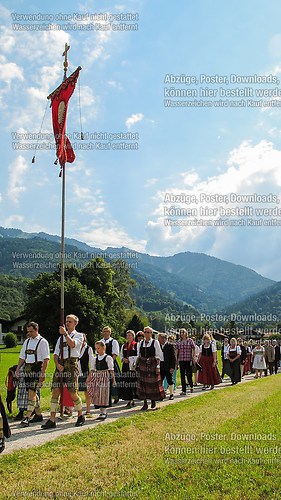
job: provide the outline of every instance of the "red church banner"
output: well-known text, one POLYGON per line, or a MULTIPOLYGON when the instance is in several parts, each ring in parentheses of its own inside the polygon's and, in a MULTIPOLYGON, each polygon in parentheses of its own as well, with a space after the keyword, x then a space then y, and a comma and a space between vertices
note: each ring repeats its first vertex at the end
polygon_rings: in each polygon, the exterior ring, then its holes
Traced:
POLYGON ((75 159, 75 155, 70 142, 66 134, 66 120, 67 116, 68 102, 74 91, 79 75, 81 68, 80 66, 66 79, 65 79, 61 85, 46 98, 51 99, 52 115, 53 127, 57 149, 56 151, 59 162, 61 166, 67 162, 72 163, 75 159))

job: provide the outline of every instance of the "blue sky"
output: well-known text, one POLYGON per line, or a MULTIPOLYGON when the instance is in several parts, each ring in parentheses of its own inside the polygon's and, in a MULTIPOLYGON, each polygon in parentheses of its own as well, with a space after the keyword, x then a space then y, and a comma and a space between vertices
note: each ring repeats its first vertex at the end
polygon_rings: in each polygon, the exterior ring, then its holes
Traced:
MULTIPOLYGON (((84 133, 127 133, 138 134, 139 139, 124 142, 137 143, 138 149, 121 151, 112 149, 76 151, 76 163, 67 166, 67 212, 66 235, 86 242, 96 247, 124 246, 156 255, 170 255, 184 251, 201 252, 249 267, 268 277, 281 281, 280 260, 280 225, 265 225, 264 221, 274 219, 281 222, 281 215, 255 217, 262 220, 261 226, 249 226, 247 217, 235 215, 231 219, 247 221, 243 226, 213 226, 218 216, 202 217, 211 221, 209 226, 165 226, 164 209, 177 208, 215 208, 278 208, 281 197, 281 114, 278 104, 281 96, 276 96, 277 105, 254 107, 248 105, 246 97, 234 97, 228 101, 246 100, 246 106, 208 107, 164 107, 164 88, 187 89, 245 89, 281 89, 281 32, 280 28, 281 6, 279 0, 238 2, 178 0, 174 3, 160 0, 95 1, 61 4, 10 0, 0 3, 1 30, 0 35, 0 103, 2 171, 0 189, 0 225, 19 228, 27 232, 44 231, 54 234, 60 234, 60 181, 53 151, 37 151, 35 164, 30 163, 34 152, 16 149, 14 143, 34 144, 32 140, 13 140, 13 134, 38 134, 47 103, 46 96, 60 84, 63 72, 62 53, 66 42, 70 44, 69 59, 69 74, 81 64, 80 93, 84 133), (74 30, 72 24, 90 24, 89 17, 99 13, 110 15, 137 14, 137 22, 126 18, 126 26, 137 24, 136 30, 74 30), (229 83, 230 75, 275 77, 276 82, 232 84, 200 83, 201 74, 225 76, 229 83), (47 21, 14 21, 11 13, 30 15, 43 14, 52 16, 52 23, 66 29, 38 30, 16 29, 15 24, 36 26, 47 21), (230 193, 238 195, 277 195, 277 202, 229 202, 230 193), (193 195, 200 201, 190 205, 180 202, 164 203, 165 193, 193 195), (165 75, 195 76, 198 82, 194 85, 164 84, 165 75), (202 192, 206 196, 217 194, 227 196, 229 203, 200 202, 202 192), (56 21, 57 14, 68 15, 69 21, 56 21), (81 21, 74 20, 75 13, 85 16, 81 21)), ((67 128, 70 136, 80 131, 77 88, 70 101, 67 128)), ((52 132, 51 111, 48 107, 41 132, 48 134, 52 132)), ((88 138, 84 144, 100 142, 88 138)), ((121 25, 116 17, 112 24, 121 25)), ((181 222, 184 217, 172 217, 181 222)), ((81 144, 75 138, 72 143, 81 144)))

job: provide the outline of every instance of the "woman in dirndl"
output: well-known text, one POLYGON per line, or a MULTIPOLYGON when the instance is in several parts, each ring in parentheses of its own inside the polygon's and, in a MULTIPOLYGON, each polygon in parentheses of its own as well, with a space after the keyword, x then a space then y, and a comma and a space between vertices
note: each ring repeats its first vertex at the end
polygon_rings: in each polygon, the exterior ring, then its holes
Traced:
POLYGON ((111 406, 111 387, 116 385, 114 374, 114 367, 113 358, 105 353, 106 349, 104 341, 99 341, 95 343, 95 347, 97 354, 90 366, 90 373, 86 380, 88 393, 91 398, 91 400, 95 407, 100 409, 100 414, 97 420, 105 420, 107 416, 107 407, 111 406))
POLYGON ((123 344, 121 348, 120 356, 122 363, 122 370, 120 378, 118 393, 119 393, 119 398, 123 400, 128 401, 126 408, 130 408, 135 405, 134 400, 136 396, 136 372, 135 368, 137 356, 137 342, 135 342, 135 334, 133 330, 128 330, 126 333, 126 343, 123 344))
POLYGON ((261 346, 261 344, 260 340, 258 340, 255 347, 252 352, 253 358, 253 368, 255 371, 255 378, 261 377, 262 376, 262 372, 266 369, 265 354, 265 350, 263 346, 261 346))
POLYGON ((158 341, 152 338, 153 329, 148 326, 144 328, 144 340, 138 343, 137 350, 138 356, 136 365, 137 373, 137 397, 141 400, 145 400, 141 411, 148 411, 148 405, 147 400, 151 399, 151 408, 156 409, 156 401, 163 400, 165 397, 165 393, 162 385, 160 371, 160 361, 162 358, 162 354, 160 345, 158 341))
POLYGON ((241 381, 241 374, 240 363, 241 351, 240 347, 237 343, 236 337, 235 339, 234 337, 230 339, 230 344, 228 350, 227 356, 229 360, 230 364, 230 376, 232 384, 233 385, 234 385, 241 381))
POLYGON ((212 341, 209 334, 205 333, 203 337, 203 343, 200 347, 200 352, 198 358, 198 363, 202 368, 198 375, 198 382, 203 384, 202 390, 206 390, 210 385, 210 390, 214 389, 214 386, 221 383, 221 378, 218 371, 217 364, 217 353, 216 344, 212 341))

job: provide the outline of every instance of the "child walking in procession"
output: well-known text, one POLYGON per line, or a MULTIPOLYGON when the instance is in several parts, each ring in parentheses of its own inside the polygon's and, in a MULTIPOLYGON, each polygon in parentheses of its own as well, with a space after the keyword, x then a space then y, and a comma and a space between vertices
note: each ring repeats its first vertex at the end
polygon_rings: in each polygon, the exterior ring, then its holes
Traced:
POLYGON ((86 380, 88 392, 92 402, 96 408, 100 409, 100 414, 97 420, 105 420, 107 417, 107 408, 111 405, 112 389, 116 384, 114 373, 114 364, 112 356, 106 354, 106 347, 104 341, 99 341, 95 343, 97 355, 90 363, 90 373, 86 380))

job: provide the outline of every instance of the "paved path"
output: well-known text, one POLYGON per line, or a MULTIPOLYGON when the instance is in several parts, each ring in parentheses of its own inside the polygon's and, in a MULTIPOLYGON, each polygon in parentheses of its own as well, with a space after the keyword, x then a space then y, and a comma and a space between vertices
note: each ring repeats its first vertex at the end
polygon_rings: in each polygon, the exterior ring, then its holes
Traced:
MULTIPOLYGON (((106 423, 114 422, 117 418, 132 416, 139 413, 142 404, 141 400, 137 402, 135 407, 131 409, 125 409, 126 402, 122 401, 108 409, 108 418, 103 422, 95 420, 100 411, 94 409, 94 416, 90 419, 86 419, 86 423, 81 427, 75 427, 76 417, 70 419, 68 418, 62 421, 57 420, 57 426, 55 429, 45 430, 41 429, 41 423, 32 424, 27 428, 22 428, 18 422, 10 421, 12 435, 5 443, 6 447, 1 456, 11 453, 14 451, 25 449, 41 445, 47 442, 52 441, 63 435, 67 435, 82 431, 86 429, 90 429, 94 428, 98 425, 106 425, 106 423)), ((157 407, 161 408, 169 404, 175 404, 180 401, 193 398, 208 393, 209 391, 202 391, 202 386, 194 387, 194 391, 191 395, 188 391, 187 396, 180 396, 180 388, 176 389, 174 400, 170 401, 168 396, 164 401, 157 403, 157 407)), ((226 378, 219 386, 216 386, 214 390, 220 390, 231 385, 230 379, 226 378)), ((254 375, 248 375, 242 378, 242 383, 254 380, 254 375)), ((44 422, 48 415, 44 414, 44 422)))

